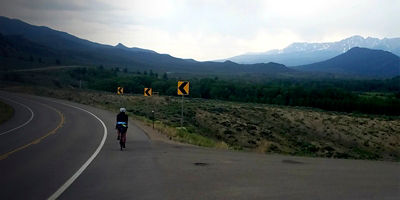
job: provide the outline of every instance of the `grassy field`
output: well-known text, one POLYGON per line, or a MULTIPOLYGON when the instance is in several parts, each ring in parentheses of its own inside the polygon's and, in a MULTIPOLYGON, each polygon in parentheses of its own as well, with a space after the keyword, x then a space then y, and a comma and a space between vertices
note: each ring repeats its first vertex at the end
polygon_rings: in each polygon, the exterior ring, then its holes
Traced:
POLYGON ((59 90, 40 87, 7 87, 8 90, 25 92, 69 100, 110 110, 117 112, 119 107, 126 107, 129 113, 136 118, 150 124, 152 117, 152 110, 155 110, 155 127, 171 139, 202 146, 261 152, 262 153, 276 153, 293 155, 342 158, 381 160, 400 161, 400 119, 396 117, 391 117, 368 115, 358 115, 324 111, 308 108, 276 106, 262 104, 229 102, 223 101, 185 98, 184 103, 184 128, 180 128, 181 98, 162 96, 145 97, 134 95, 128 95, 118 96, 112 93, 79 90, 75 89, 65 89, 59 90))
POLYGON ((7 104, 3 102, 0 101, 0 124, 1 124, 11 118, 14 112, 13 108, 7 104))

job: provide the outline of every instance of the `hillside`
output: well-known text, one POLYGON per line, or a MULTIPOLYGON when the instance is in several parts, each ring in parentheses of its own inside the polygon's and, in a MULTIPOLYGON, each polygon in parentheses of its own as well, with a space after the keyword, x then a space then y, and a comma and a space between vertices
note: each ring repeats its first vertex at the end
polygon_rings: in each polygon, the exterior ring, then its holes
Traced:
POLYGON ((4 36, 0 33, 0 70, 14 69, 35 67, 39 67, 49 65, 55 65, 58 58, 60 58, 55 51, 42 45, 27 40, 20 36, 16 35, 4 36))
POLYGON ((299 66, 295 68, 297 69, 307 71, 315 71, 332 73, 341 74, 346 74, 351 75, 373 77, 392 77, 400 75, 400 58, 392 53, 386 51, 355 47, 351 49, 345 53, 328 60, 308 65, 299 66))

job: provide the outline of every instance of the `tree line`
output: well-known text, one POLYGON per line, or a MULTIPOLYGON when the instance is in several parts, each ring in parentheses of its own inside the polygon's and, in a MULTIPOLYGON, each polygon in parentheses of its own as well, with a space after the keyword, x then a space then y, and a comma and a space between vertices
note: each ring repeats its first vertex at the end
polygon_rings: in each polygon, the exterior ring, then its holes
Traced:
MULTIPOLYGON (((190 97, 195 98, 214 99, 241 102, 249 102, 293 106, 313 107, 331 111, 369 113, 367 114, 400 115, 400 77, 383 80, 336 80, 282 79, 270 80, 262 82, 255 82, 243 80, 222 80, 216 77, 214 78, 195 78, 189 79, 190 83, 190 97)), ((153 72, 147 73, 121 73, 115 70, 110 71, 105 69, 94 69, 78 68, 70 72, 72 77, 79 78, 88 82, 88 88, 91 89, 111 92, 115 92, 117 87, 124 87, 125 93, 139 94, 143 94, 143 89, 150 87, 161 95, 177 96, 177 78, 171 78, 165 73, 160 77, 153 72)))

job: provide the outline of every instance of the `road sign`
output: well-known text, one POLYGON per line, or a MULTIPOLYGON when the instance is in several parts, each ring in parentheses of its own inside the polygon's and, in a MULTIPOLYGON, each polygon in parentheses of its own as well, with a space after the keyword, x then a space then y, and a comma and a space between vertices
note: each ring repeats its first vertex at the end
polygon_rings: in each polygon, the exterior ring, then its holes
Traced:
POLYGON ((189 95, 189 81, 178 81, 178 95, 189 95))
POLYGON ((124 88, 122 87, 118 87, 117 89, 117 93, 118 95, 122 95, 124 90, 124 88))
POLYGON ((144 88, 144 96, 152 96, 152 88, 144 88))

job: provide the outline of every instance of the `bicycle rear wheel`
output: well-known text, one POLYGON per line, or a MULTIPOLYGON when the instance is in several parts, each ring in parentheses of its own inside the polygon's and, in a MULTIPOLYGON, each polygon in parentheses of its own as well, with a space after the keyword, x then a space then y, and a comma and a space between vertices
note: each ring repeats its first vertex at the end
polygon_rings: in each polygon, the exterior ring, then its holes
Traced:
POLYGON ((122 152, 123 148, 125 148, 126 138, 126 131, 125 133, 121 133, 120 144, 120 148, 122 152))

